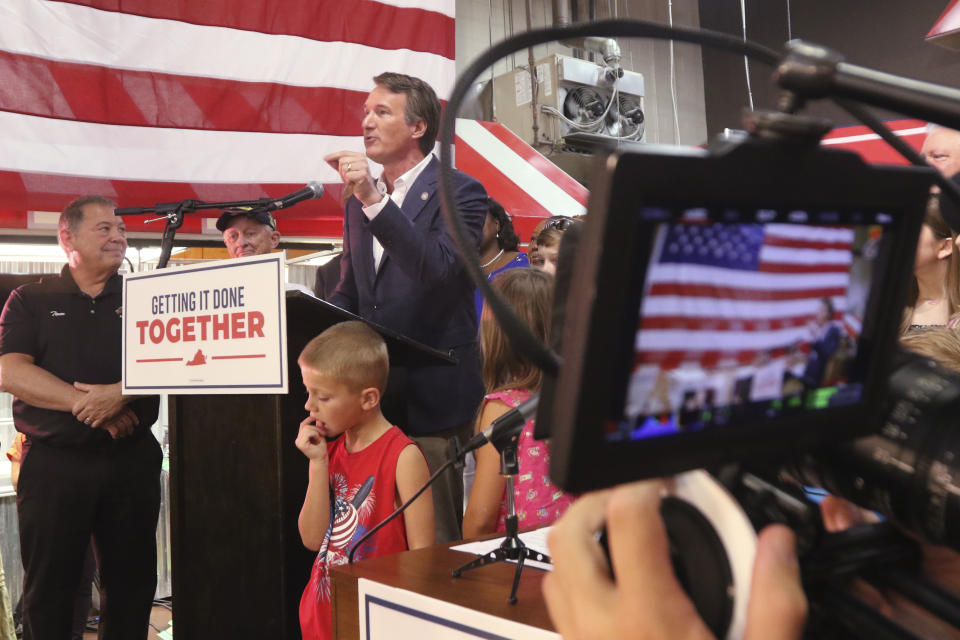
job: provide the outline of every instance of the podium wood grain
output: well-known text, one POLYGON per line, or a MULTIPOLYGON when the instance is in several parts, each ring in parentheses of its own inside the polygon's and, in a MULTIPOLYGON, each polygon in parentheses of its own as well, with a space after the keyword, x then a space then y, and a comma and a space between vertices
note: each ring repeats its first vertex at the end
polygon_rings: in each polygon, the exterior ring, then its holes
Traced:
POLYGON ((359 640, 359 622, 357 580, 363 578, 410 591, 521 623, 549 630, 554 630, 541 595, 541 585, 545 571, 526 566, 521 576, 517 604, 511 606, 507 601, 515 569, 513 563, 497 563, 467 572, 458 578, 452 577, 451 572, 471 560, 474 555, 452 550, 447 546, 435 546, 361 561, 351 565, 339 566, 331 569, 331 593, 333 609, 333 632, 337 640, 359 640))
MULTIPOLYGON (((315 554, 303 548, 296 523, 307 484, 307 460, 294 444, 304 412, 306 397, 296 358, 309 340, 331 325, 357 316, 304 294, 287 293, 287 356, 288 394, 170 395, 170 423, 172 586, 178 640, 208 640, 212 638, 268 638, 272 640, 300 640, 298 608, 300 596, 307 583, 315 554)), ((415 364, 451 362, 449 356, 382 328, 373 327, 384 336, 390 354, 391 374, 415 364)), ((403 388, 389 383, 382 403, 405 409, 403 388)), ((389 415, 396 425, 404 425, 404 412, 389 415)))

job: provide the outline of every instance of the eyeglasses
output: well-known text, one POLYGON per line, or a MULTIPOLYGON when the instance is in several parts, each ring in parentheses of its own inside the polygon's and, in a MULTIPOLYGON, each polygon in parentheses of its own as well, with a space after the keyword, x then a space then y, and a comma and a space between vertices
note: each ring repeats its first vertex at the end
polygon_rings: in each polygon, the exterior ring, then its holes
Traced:
POLYGON ((564 216, 555 216, 548 219, 545 223, 543 229, 555 229, 562 232, 566 230, 576 222, 573 218, 564 216))

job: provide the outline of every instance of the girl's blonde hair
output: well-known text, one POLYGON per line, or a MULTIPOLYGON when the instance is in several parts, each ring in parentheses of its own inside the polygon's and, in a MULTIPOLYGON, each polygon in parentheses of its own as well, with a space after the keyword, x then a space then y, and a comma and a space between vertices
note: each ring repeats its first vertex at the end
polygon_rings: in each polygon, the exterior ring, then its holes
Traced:
POLYGON ((922 331, 914 331, 900 338, 900 342, 903 346, 919 354, 934 360, 950 370, 960 372, 960 331, 946 327, 931 327, 922 331))
MULTIPOLYGON (((507 388, 537 390, 541 386, 542 372, 530 361, 516 354, 498 323, 485 303, 481 316, 480 331, 481 349, 483 358, 482 379, 488 393, 507 388)), ((553 276, 543 271, 530 268, 514 268, 500 273, 493 281, 493 286, 512 307, 538 340, 546 345, 548 338, 553 296, 553 276)))

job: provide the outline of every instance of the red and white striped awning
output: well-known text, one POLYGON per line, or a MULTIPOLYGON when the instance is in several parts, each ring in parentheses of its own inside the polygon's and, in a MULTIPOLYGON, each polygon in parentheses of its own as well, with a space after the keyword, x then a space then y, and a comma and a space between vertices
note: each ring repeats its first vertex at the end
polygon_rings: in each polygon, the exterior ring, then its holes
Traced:
MULTIPOLYGON (((907 160, 891 147, 869 128, 865 126, 849 126, 836 128, 823 138, 822 144, 826 146, 840 146, 857 152, 866 162, 878 164, 908 164, 907 160)), ((886 126, 897 136, 919 152, 926 134, 927 123, 920 120, 908 119, 885 122, 886 126)))
POLYGON ((588 190, 500 123, 459 119, 456 126, 455 160, 458 169, 478 179, 485 187, 489 195, 498 201, 513 218, 514 225, 521 238, 528 238, 533 229, 541 219, 556 215, 570 216, 586 213, 588 190))
MULTIPOLYGON (((540 219, 555 215, 577 215, 586 212, 588 190, 564 172, 502 124, 460 119, 456 124, 456 167, 482 181, 490 195, 499 201, 514 218, 514 223, 522 238, 526 238, 540 219)), ((866 126, 849 126, 835 129, 823 139, 824 146, 840 146, 856 151, 869 163, 888 164, 906 164, 906 160, 866 126)), ((918 120, 905 119, 887 122, 887 127, 918 151, 926 134, 926 122, 918 120)))
POLYGON ((925 37, 927 41, 933 42, 947 48, 956 50, 960 49, 960 0, 951 0, 943 12, 939 17, 925 37))
MULTIPOLYGON (((456 124, 456 167, 482 181, 490 195, 499 201, 514 218, 514 223, 522 238, 526 238, 540 219, 555 215, 578 215, 586 211, 589 190, 564 172, 502 124, 460 119, 456 124)), ((907 164, 906 160, 866 126, 837 127, 823 139, 823 145, 843 147, 858 152, 866 162, 881 164, 907 164)), ((885 122, 894 133, 918 151, 926 134, 926 122, 912 119, 885 122)))

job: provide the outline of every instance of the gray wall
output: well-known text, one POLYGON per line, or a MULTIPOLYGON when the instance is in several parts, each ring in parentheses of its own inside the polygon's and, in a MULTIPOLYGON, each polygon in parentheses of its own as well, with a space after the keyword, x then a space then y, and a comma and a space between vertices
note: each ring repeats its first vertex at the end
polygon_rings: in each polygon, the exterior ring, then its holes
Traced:
MULTIPOLYGON (((960 88, 960 53, 925 41, 925 36, 947 4, 946 0, 848 0, 841 2, 825 0, 746 0, 747 38, 781 52, 787 39, 799 38, 832 48, 850 62, 886 72, 960 88)), ((743 58, 714 50, 705 50, 703 60, 708 126, 712 133, 727 127, 740 127, 740 111, 748 103, 743 58)), ((699 0, 702 27, 742 36, 740 0, 699 0)), ((751 84, 756 107, 768 109, 775 107, 777 90, 771 79, 771 68, 760 64, 751 64, 751 84)), ((813 102, 805 113, 830 118, 836 126, 856 124, 849 115, 826 100, 813 102)), ((903 118, 901 114, 879 112, 883 119, 903 118)))
MULTIPOLYGON (((674 46, 674 75, 676 79, 677 119, 675 124, 673 101, 671 93, 671 64, 670 47, 667 41, 633 40, 619 40, 623 56, 622 67, 643 74, 645 81, 646 142, 701 145, 707 139, 702 67, 699 47, 679 44, 674 46)), ((526 30, 526 3, 522 0, 457 0, 456 50, 458 75, 485 49, 506 37, 526 30)), ((640 19, 668 23, 668 0, 597 0, 596 5, 596 19, 615 18, 640 19)), ((674 24, 678 26, 699 26, 698 0, 672 0, 674 24)), ((531 23, 534 29, 552 25, 552 10, 550 0, 531 0, 531 23)), ((492 71, 494 75, 525 65, 528 58, 527 51, 522 51, 496 64, 492 71)), ((536 46, 534 54, 536 60, 554 51, 572 56, 572 49, 555 44, 536 46)), ((482 79, 490 80, 489 70, 482 79)))

